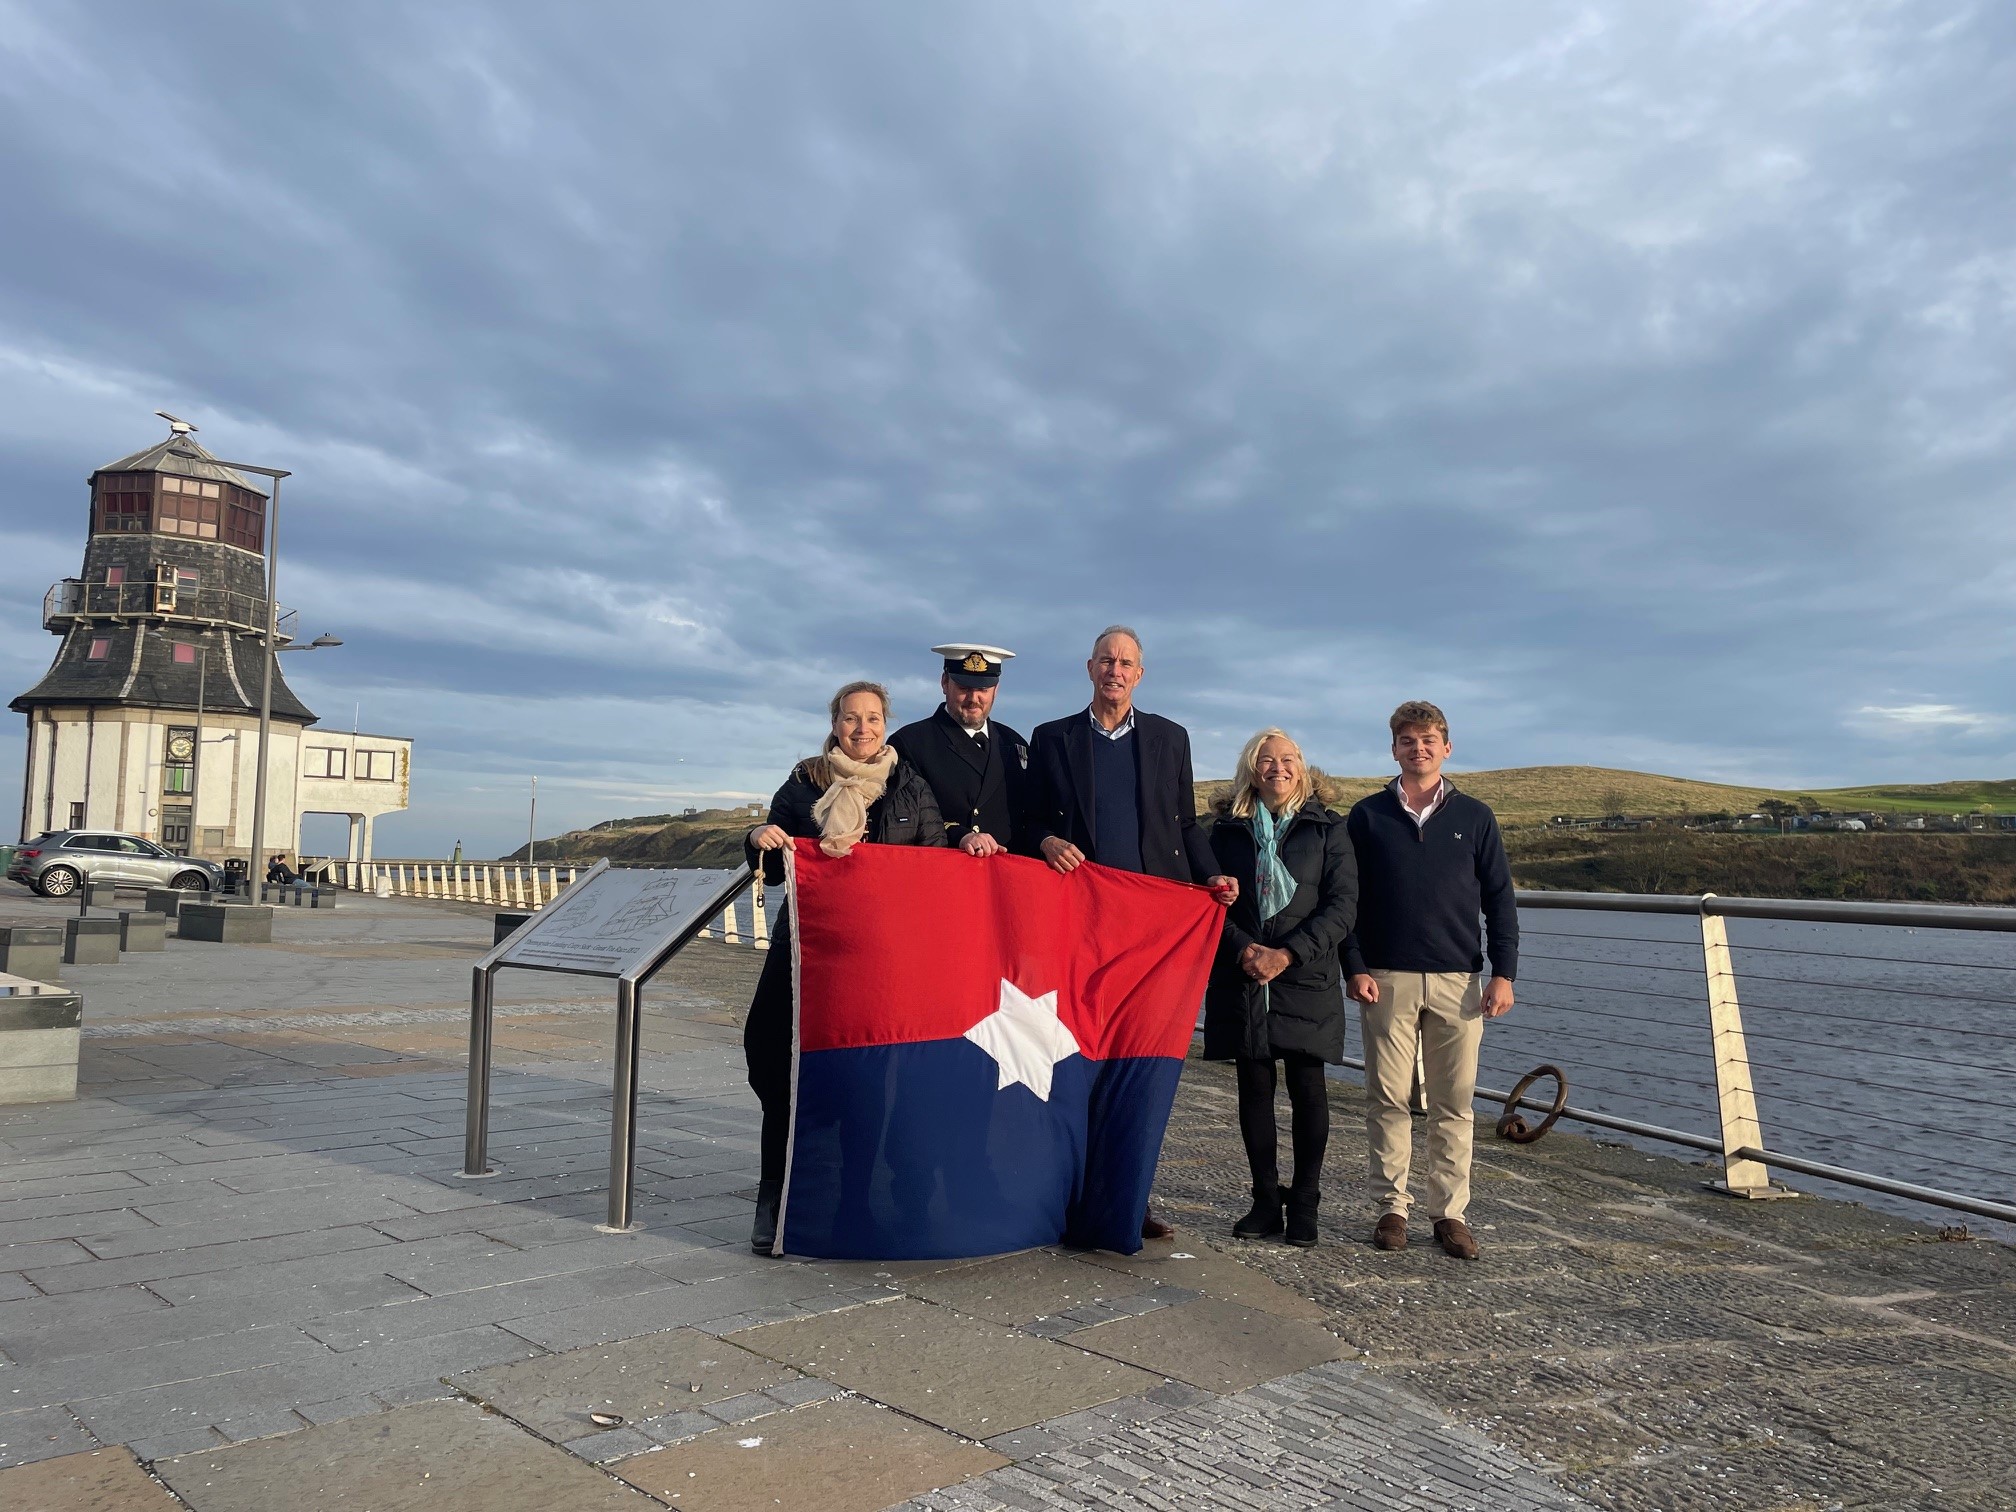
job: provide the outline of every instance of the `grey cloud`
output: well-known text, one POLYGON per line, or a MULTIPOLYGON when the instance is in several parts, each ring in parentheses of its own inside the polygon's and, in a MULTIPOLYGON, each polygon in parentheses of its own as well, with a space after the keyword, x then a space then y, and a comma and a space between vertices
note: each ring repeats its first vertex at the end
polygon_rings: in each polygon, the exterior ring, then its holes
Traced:
MULTIPOLYGON (((916 713, 932 696, 923 645, 965 631, 1021 648, 1003 708, 1027 725, 1080 699, 1084 635, 1112 617, 1138 619, 1158 649, 1143 699, 1196 725, 1203 763, 1224 766, 1248 727, 1281 719, 1333 768, 1378 760, 1383 707, 1420 692, 1457 706, 1469 763, 1672 760, 1694 771, 1801 782, 1997 771, 2016 753, 2003 726, 1946 727, 1936 773, 1854 714, 1861 707, 1986 706, 2009 684, 2010 425, 2016 269, 2005 167, 2016 22, 2003 7, 1473 4, 1340 13, 1332 6, 765 6, 560 12, 532 5, 48 7, 14 11, 0 98, 0 194, 35 234, 0 252, 0 396, 16 538, 0 587, 13 622, 77 553, 84 471, 144 439, 155 404, 196 412, 217 449, 292 465, 282 593, 351 642, 314 680, 327 705, 393 710, 423 738, 421 799, 441 805, 521 750, 592 819, 668 784, 665 740, 717 753, 695 792, 760 790, 815 737, 825 689, 864 670, 893 678, 916 713)), ((8 663, 24 686, 48 648, 18 645, 8 663)))

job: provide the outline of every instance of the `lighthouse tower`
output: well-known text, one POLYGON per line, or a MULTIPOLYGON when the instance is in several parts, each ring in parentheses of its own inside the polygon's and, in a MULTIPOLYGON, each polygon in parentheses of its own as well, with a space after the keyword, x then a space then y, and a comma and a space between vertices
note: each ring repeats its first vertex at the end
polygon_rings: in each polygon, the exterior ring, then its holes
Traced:
MULTIPOLYGON (((176 851, 218 859, 246 852, 251 835, 262 651, 267 615, 264 553, 268 495, 195 442, 192 425, 165 415, 171 433, 164 439, 90 474, 89 531, 81 574, 52 585, 44 599, 43 626, 61 639, 45 677, 10 703, 28 724, 22 816, 23 838, 62 828, 138 834, 176 851)), ((406 807, 410 740, 312 731, 317 719, 288 686, 274 656, 266 832, 269 850, 297 852, 302 812, 341 813, 350 819, 349 857, 369 859, 373 818, 406 807)), ((291 641, 296 615, 281 610, 278 642, 291 641)))

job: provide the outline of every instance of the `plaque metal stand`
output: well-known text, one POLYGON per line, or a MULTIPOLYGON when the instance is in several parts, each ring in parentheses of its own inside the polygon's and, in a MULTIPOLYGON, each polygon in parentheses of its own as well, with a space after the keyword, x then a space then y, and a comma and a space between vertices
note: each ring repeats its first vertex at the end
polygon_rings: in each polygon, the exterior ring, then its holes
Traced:
POLYGON ((473 966, 464 1178, 478 1179, 498 1174, 487 1158, 495 974, 506 967, 609 978, 616 983, 616 1042, 612 1108, 608 1216, 605 1232, 630 1230, 636 1147, 635 1123, 639 1083, 639 989, 752 883, 754 874, 746 865, 730 870, 612 868, 605 857, 473 966))

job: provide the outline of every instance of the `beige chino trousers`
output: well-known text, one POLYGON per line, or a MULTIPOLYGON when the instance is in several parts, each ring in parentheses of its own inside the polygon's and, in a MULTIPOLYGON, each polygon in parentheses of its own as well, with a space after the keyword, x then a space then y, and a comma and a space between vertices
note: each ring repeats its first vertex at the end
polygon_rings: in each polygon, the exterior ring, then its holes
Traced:
POLYGON ((1381 1213, 1408 1214, 1412 1200, 1409 1190, 1412 1143, 1410 1100, 1419 1041, 1427 1104, 1427 1160, 1422 1193, 1430 1220, 1464 1218, 1469 1200, 1474 1118, 1472 1106, 1484 1020, 1481 974, 1371 971, 1379 989, 1379 1002, 1360 1005, 1368 1110, 1371 1178, 1381 1213))

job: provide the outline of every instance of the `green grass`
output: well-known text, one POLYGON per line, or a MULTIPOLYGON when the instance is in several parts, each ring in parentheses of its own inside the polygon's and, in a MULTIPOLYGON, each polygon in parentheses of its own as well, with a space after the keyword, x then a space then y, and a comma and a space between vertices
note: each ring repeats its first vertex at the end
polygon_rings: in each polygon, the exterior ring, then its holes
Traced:
POLYGON ((1987 810, 1999 813, 2016 812, 2016 780, 1984 780, 1921 785, 1876 786, 1827 790, 1806 790, 1804 796, 1811 796, 1825 809, 1958 814, 1987 810))

